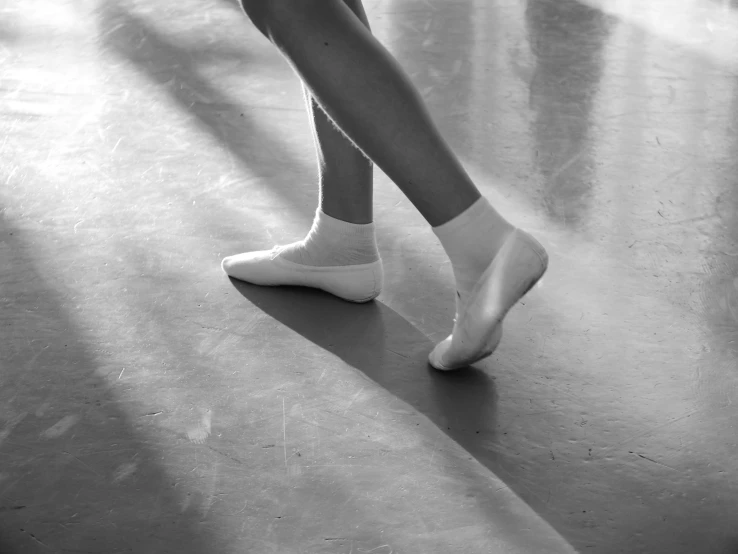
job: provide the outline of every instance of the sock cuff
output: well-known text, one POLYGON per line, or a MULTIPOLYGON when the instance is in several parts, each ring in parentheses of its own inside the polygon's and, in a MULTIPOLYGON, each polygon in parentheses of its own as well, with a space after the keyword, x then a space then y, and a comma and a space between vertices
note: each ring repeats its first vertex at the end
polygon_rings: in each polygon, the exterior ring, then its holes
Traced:
POLYGON ((481 196, 477 201, 459 215, 447 222, 439 226, 432 227, 433 232, 438 236, 445 235, 453 233, 477 220, 479 217, 493 209, 487 198, 481 196))
POLYGON ((367 224, 355 224, 334 218, 328 215, 318 207, 316 211, 313 228, 316 232, 320 231, 321 235, 328 237, 333 237, 337 235, 344 236, 367 237, 374 237, 375 227, 374 222, 367 224))

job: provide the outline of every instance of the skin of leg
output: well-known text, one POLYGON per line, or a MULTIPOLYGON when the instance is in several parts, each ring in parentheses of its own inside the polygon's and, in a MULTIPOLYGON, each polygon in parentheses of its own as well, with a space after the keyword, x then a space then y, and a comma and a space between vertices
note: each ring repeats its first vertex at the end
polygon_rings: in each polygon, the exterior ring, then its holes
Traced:
POLYGON ((438 226, 457 216, 481 197, 480 193, 438 130, 416 89, 398 63, 354 13, 340 0, 242 0, 245 11, 258 27, 279 49, 325 112, 364 154, 380 167, 402 190, 431 226, 438 226))
MULTIPOLYGON (((373 164, 336 126, 328 117, 303 81, 303 92, 309 116, 318 158, 319 170, 320 206, 323 212, 337 219, 357 224, 365 224, 373 222, 373 164)), ((265 23, 268 4, 268 0, 242 0, 242 6, 245 12, 260 31, 269 39, 265 23)), ((371 29, 361 0, 343 0, 345 4, 356 15, 366 28, 371 29)))
MULTIPOLYGON (((308 87, 303 82, 303 91, 316 147, 319 167, 320 204, 322 212, 337 219, 356 224, 367 224, 373 222, 373 164, 330 120, 310 92, 308 87)), ((361 0, 342 0, 366 27, 370 28, 361 0)))

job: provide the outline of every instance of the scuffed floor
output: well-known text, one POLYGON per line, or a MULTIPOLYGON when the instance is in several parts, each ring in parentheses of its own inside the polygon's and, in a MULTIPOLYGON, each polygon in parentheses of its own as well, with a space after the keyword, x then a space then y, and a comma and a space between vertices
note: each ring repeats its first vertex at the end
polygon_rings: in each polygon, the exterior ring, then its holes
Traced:
POLYGON ((676 8, 661 0, 637 3, 563 0, 367 0, 371 28, 411 75, 441 128, 485 194, 509 219, 534 233, 549 250, 552 265, 544 281, 509 315, 502 344, 495 356, 467 371, 440 375, 426 364, 427 353, 451 330, 454 304, 452 272, 440 246, 419 213, 377 169, 375 218, 386 275, 385 290, 373 304, 353 305, 310 289, 256 287, 228 280, 218 267, 223 256, 300 239, 310 227, 317 199, 314 149, 298 81, 285 61, 230 1, 11 0, 0 6, 0 554, 71 552, 124 553, 440 553, 539 552, 732 554, 738 550, 738 413, 738 130, 738 2, 696 0, 676 8))

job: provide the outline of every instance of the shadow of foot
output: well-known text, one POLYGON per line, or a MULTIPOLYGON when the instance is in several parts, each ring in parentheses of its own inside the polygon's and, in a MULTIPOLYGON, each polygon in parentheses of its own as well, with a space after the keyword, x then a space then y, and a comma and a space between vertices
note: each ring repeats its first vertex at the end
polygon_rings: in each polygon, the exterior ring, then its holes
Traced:
POLYGON ((260 287, 232 279, 237 290, 257 307, 286 326, 363 373, 370 379, 413 407, 427 417, 453 439, 473 454, 481 440, 493 440, 496 427, 496 393, 493 379, 482 371, 474 368, 453 372, 438 372, 429 366, 427 358, 434 345, 430 340, 398 313, 378 301, 358 305, 346 302, 316 289, 300 287, 260 287))

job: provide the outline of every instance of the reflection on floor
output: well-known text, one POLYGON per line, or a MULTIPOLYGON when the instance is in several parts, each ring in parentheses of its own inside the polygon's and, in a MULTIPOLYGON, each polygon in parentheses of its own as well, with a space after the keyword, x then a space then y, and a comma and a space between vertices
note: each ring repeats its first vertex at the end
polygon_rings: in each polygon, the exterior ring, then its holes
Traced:
POLYGON ((565 0, 372 0, 365 3, 375 33, 410 74, 446 136, 486 195, 513 221, 535 233, 549 250, 552 266, 545 280, 510 314, 503 343, 494 357, 458 374, 434 373, 425 362, 429 350, 450 331, 454 307, 452 273, 440 247, 420 215, 378 169, 375 218, 386 274, 385 290, 373 304, 355 306, 313 290, 256 287, 227 280, 218 267, 222 256, 299 239, 309 228, 316 201, 314 150, 298 82, 288 65, 230 1, 180 2, 11 0, 0 13, 0 552, 209 553, 241 552, 422 553, 470 552, 729 553, 738 551, 738 480, 735 395, 738 378, 738 84, 731 48, 738 32, 738 3, 697 0, 679 11, 660 0, 629 3, 565 0))

